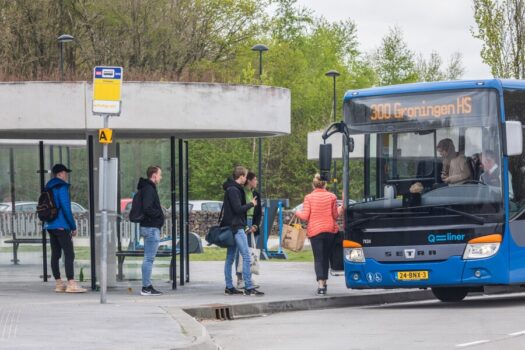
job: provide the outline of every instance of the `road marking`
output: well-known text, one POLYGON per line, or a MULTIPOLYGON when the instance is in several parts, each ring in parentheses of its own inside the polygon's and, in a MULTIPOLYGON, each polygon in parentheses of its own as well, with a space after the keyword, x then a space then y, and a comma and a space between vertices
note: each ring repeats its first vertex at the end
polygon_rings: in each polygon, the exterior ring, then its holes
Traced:
POLYGON ((477 341, 466 343, 454 345, 457 347, 467 347, 472 345, 476 345, 491 342, 488 340, 481 340, 477 341))
POLYGON ((510 336, 518 336, 525 335, 525 331, 521 331, 517 332, 508 334, 510 336))

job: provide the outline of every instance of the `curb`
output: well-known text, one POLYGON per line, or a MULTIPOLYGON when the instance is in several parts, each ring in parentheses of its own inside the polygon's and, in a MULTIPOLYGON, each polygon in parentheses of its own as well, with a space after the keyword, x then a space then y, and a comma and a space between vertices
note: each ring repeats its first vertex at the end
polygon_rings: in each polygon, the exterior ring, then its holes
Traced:
POLYGON ((221 348, 213 342, 205 327, 195 319, 181 309, 176 307, 164 307, 162 308, 179 323, 181 327, 182 333, 192 340, 189 344, 177 347, 172 349, 197 350, 218 350, 221 348))
MULTIPOLYGON (((239 304, 214 304, 188 308, 184 308, 183 311, 199 320, 212 319, 210 320, 225 319, 233 319, 247 317, 253 317, 283 312, 316 310, 321 309, 339 308, 359 306, 366 306, 397 303, 431 300, 437 300, 429 288, 428 290, 419 290, 401 291, 363 295, 344 295, 303 299, 253 303, 239 304)), ((518 286, 486 286, 484 292, 471 292, 470 296, 481 295, 492 295, 522 293, 525 292, 525 288, 518 286)))
POLYGON ((226 311, 223 313, 231 315, 231 319, 246 317, 251 317, 282 312, 301 311, 358 306, 375 305, 393 303, 428 300, 435 298, 430 290, 407 291, 365 295, 350 295, 326 297, 320 297, 305 299, 278 301, 243 304, 216 304, 184 309, 186 313, 198 319, 217 319, 216 309, 222 309, 226 311))

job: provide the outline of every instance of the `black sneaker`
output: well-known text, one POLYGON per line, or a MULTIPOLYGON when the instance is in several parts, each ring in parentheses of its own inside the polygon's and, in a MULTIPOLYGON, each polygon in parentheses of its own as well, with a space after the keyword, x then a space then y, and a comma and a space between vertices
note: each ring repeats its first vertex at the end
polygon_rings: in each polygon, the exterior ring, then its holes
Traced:
POLYGON ((243 292, 242 291, 237 289, 234 287, 230 288, 225 288, 225 295, 236 295, 243 294, 243 292))
POLYGON ((163 294, 163 293, 154 289, 151 285, 147 287, 143 287, 141 291, 141 295, 146 296, 159 296, 163 294))
POLYGON ((245 290, 244 291, 244 295, 247 296, 264 296, 265 293, 263 292, 261 292, 254 288, 251 289, 245 290))
POLYGON ((320 295, 326 295, 327 291, 326 287, 324 288, 318 288, 317 290, 317 294, 320 295))

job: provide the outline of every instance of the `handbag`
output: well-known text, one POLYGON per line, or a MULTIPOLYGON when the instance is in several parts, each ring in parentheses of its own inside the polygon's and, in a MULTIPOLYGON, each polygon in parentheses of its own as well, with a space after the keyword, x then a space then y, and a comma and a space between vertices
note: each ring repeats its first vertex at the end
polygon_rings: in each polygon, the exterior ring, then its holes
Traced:
POLYGON ((282 247, 295 252, 301 251, 303 249, 305 240, 307 235, 306 229, 302 228, 302 226, 299 222, 299 219, 294 215, 288 224, 284 224, 283 228, 282 247))
MULTIPOLYGON (((251 246, 249 247, 250 261, 250 270, 251 274, 254 274, 259 275, 260 273, 260 249, 256 248, 254 233, 252 231, 251 236, 251 246)), ((243 260, 242 255, 239 255, 239 259, 237 269, 237 273, 242 273, 243 260)))
POLYGON ((208 232, 205 237, 205 239, 208 243, 208 246, 212 245, 216 245, 222 248, 235 247, 235 240, 230 226, 221 227, 220 224, 222 217, 224 208, 223 204, 218 220, 218 225, 215 225, 209 228, 208 232))
POLYGON ((208 247, 213 244, 218 246, 222 248, 233 247, 235 246, 235 242, 232 231, 230 227, 221 227, 217 225, 211 227, 205 237, 205 239, 208 243, 208 247))

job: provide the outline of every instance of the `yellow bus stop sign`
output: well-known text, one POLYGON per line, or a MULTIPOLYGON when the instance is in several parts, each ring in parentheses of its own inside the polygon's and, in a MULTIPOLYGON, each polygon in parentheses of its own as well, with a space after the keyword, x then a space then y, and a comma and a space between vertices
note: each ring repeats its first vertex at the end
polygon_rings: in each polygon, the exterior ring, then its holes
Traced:
POLYGON ((98 66, 94 68, 93 75, 93 114, 110 115, 120 115, 121 109, 121 92, 123 72, 122 67, 106 67, 98 66))
POLYGON ((112 143, 112 134, 113 130, 108 128, 102 128, 104 129, 99 129, 99 138, 98 136, 99 143, 104 144, 108 144, 112 143))

